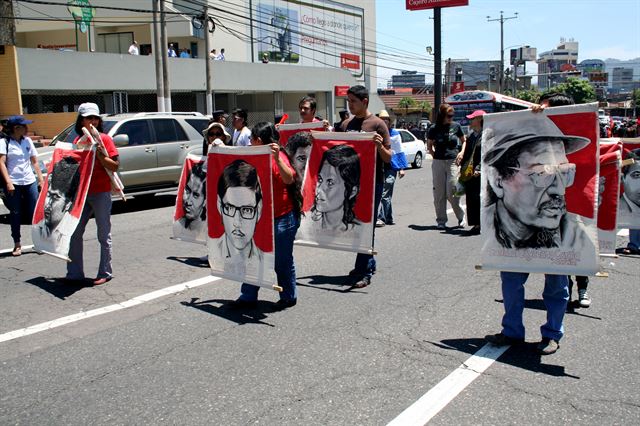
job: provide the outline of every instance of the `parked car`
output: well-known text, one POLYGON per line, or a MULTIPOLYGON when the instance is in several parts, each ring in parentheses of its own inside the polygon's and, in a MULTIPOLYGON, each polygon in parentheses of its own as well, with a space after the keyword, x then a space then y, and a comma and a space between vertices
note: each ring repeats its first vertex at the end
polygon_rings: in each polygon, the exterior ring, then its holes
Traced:
POLYGON ((414 168, 420 168, 424 159, 426 154, 425 142, 417 138, 409 131, 402 129, 397 129, 400 134, 407 161, 414 168))
MULTIPOLYGON (((170 113, 151 112, 147 113, 103 115, 103 131, 113 138, 115 145, 119 148, 120 166, 118 173, 125 187, 125 194, 130 195, 153 194, 177 188, 185 157, 189 153, 201 154, 203 137, 202 130, 206 128, 209 118, 197 112, 189 113, 174 112, 170 113)), ((42 170, 46 172, 46 166, 50 161, 56 142, 72 142, 77 136, 74 122, 54 138, 50 147, 39 149, 38 157, 42 170)))

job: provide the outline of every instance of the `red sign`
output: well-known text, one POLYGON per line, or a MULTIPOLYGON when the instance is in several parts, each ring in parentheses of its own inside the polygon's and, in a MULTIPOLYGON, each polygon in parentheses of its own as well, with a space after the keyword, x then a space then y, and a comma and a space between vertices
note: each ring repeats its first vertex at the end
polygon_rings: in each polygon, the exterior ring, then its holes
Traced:
POLYGON ((350 86, 334 86, 334 92, 335 96, 339 97, 343 97, 347 96, 347 92, 350 86))
POLYGON ((414 11, 415 10, 420 10, 438 8, 447 7, 462 6, 466 6, 469 4, 469 0, 406 0, 406 9, 414 11))
POLYGON ((451 94, 459 93, 460 92, 464 92, 465 88, 464 82, 460 81, 462 82, 453 82, 451 88, 451 94))
POLYGON ((355 54, 341 53, 340 56, 340 67, 348 69, 359 70, 360 68, 360 56, 355 54))

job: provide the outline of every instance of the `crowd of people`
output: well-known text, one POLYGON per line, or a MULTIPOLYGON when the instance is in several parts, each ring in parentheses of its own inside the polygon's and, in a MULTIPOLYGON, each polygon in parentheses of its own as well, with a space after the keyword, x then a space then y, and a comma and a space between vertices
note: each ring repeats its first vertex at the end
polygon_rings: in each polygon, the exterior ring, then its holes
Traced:
MULTIPOLYGON (((278 305, 283 309, 297 304, 295 261, 293 255, 293 242, 300 223, 302 199, 300 191, 302 176, 313 138, 303 133, 295 135, 283 149, 276 123, 261 122, 249 127, 248 112, 242 108, 231 111, 232 130, 224 127, 228 117, 224 110, 214 111, 211 121, 203 132, 203 155, 212 144, 237 146, 266 145, 271 149, 274 210, 275 269, 278 285, 283 288, 278 305)), ((481 163, 484 111, 478 109, 467 116, 470 121, 470 133, 465 135, 460 125, 454 121, 454 107, 444 103, 438 110, 435 122, 426 133, 427 150, 432 157, 433 200, 437 230, 448 231, 447 202, 452 206, 458 227, 471 226, 467 234, 476 235, 481 231, 480 215, 481 163), (458 188, 463 187, 466 199, 466 214, 461 205, 458 188)), ((327 121, 316 115, 316 99, 307 95, 297 104, 301 123, 322 121, 325 129, 346 132, 372 132, 376 150, 374 206, 376 226, 394 225, 392 202, 393 188, 398 176, 402 177, 407 164, 400 137, 387 111, 383 110, 376 115, 369 110, 369 92, 364 86, 352 86, 347 93, 348 114, 341 114, 341 120, 332 128, 327 121)), ((85 103, 79 107, 75 131, 82 135, 82 128, 96 127, 108 154, 98 151, 86 202, 77 228, 71 239, 65 282, 76 282, 85 279, 83 264, 83 236, 87 222, 93 216, 96 221, 100 255, 99 270, 92 284, 101 285, 112 279, 111 251, 111 185, 106 171, 117 172, 119 165, 118 151, 110 137, 102 132, 102 121, 97 104, 85 103)), ((20 220, 25 210, 32 215, 43 179, 36 157, 36 148, 26 134, 29 121, 19 115, 7 120, 0 144, 0 169, 10 211, 12 236, 14 240, 13 256, 21 255, 20 220)), ((563 334, 563 318, 566 310, 577 307, 588 308, 592 302, 587 292, 588 278, 577 276, 578 300, 570 304, 573 279, 565 275, 545 274, 545 286, 543 297, 547 311, 547 321, 541 328, 542 338, 538 346, 539 354, 548 355, 557 351, 563 334)), ((487 342, 497 345, 517 344, 524 341, 525 333, 522 317, 524 308, 524 287, 529 273, 502 271, 500 275, 505 311, 500 332, 486 337, 487 342)), ((376 270, 376 260, 373 254, 358 253, 347 283, 353 288, 369 287, 376 270)), ((231 218, 252 213, 235 208, 233 198, 241 192, 234 190, 233 178, 222 193, 224 215, 231 218)), ((259 287, 244 283, 234 307, 245 309, 256 307, 259 287)), ((549 107, 572 104, 573 100, 562 94, 549 94, 542 98, 539 106, 533 108, 532 115, 549 107)), ((517 143, 512 141, 499 154, 490 152, 484 156, 494 165, 517 143)), ((631 230, 629 248, 635 255, 640 247, 640 230, 631 230)), ((562 138, 550 138, 547 149, 553 149, 553 143, 562 142, 562 138)), ((517 155, 528 155, 534 144, 530 148, 520 147, 517 155)), ((249 169, 246 176, 234 180, 246 181, 251 178, 249 169)), ((372 236, 372 248, 375 240, 375 227, 372 236)), ((550 180, 559 179, 557 174, 550 180)))

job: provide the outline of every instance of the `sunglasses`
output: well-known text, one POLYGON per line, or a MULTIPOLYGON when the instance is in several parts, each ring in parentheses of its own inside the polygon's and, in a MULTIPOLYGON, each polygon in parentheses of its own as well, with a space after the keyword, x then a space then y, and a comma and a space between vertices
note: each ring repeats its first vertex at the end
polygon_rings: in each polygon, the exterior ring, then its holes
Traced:
POLYGON ((224 134, 221 132, 208 132, 208 136, 211 137, 223 137, 224 134))
POLYGON ((570 187, 574 183, 576 171, 576 164, 570 163, 563 163, 565 164, 553 165, 538 165, 529 169, 525 169, 514 167, 508 167, 523 173, 531 179, 534 185, 539 188, 546 188, 550 186, 558 176, 565 187, 570 187))

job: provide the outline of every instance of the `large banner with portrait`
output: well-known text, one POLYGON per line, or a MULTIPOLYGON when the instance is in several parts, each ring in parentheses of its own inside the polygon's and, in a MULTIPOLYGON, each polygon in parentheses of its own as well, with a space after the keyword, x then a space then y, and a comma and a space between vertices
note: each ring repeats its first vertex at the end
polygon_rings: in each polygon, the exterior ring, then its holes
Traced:
POLYGON ((70 240, 77 226, 84 207, 95 159, 95 148, 91 147, 80 150, 70 143, 58 142, 55 146, 51 161, 47 169, 47 176, 37 202, 32 222, 32 240, 36 251, 52 255, 65 260, 70 261, 68 256, 70 240))
POLYGON ((481 219, 483 245, 481 253, 483 268, 503 271, 585 275, 594 274, 599 271, 597 233, 598 137, 597 104, 589 104, 546 109, 538 114, 529 110, 485 115, 482 151, 482 198, 481 219))
POLYGON ((373 250, 373 230, 375 219, 373 212, 376 156, 376 146, 373 140, 374 133, 359 133, 313 132, 313 143, 302 188, 303 200, 303 214, 296 238, 295 244, 371 254, 373 250))
POLYGON ((622 189, 619 202, 618 211, 618 228, 640 229, 640 143, 635 143, 623 142, 623 163, 621 181, 621 185, 622 189))
POLYGON ((296 178, 303 183, 306 171, 306 167, 311 148, 312 142, 311 131, 325 131, 323 122, 313 122, 311 123, 287 124, 277 125, 280 145, 283 146, 289 157, 292 165, 296 172, 296 178))
POLYGON ((617 229, 617 213, 620 190, 620 169, 622 154, 622 142, 618 139, 601 139, 599 144, 600 154, 598 201, 598 234, 599 252, 601 256, 615 256, 617 229))
POLYGON ((206 244, 207 238, 206 207, 206 167, 205 163, 206 157, 188 154, 185 160, 179 183, 173 220, 173 238, 178 240, 202 244, 206 244))
POLYGON ((274 228, 272 182, 272 154, 269 146, 240 147, 219 146, 210 148, 207 163, 207 193, 208 255, 212 274, 233 280, 269 288, 277 289, 274 268, 274 228))

